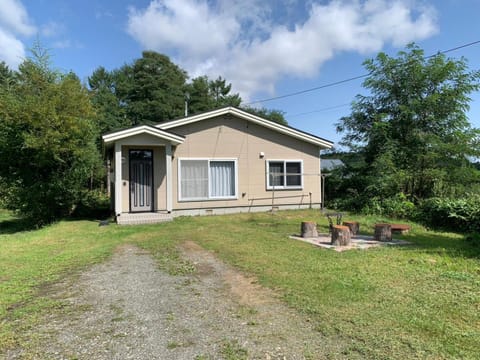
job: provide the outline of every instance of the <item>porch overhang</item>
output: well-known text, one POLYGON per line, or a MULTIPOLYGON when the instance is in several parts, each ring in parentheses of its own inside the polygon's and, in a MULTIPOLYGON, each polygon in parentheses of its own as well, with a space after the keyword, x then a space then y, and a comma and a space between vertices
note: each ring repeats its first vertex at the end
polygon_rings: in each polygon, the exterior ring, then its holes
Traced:
POLYGON ((118 141, 124 140, 138 135, 149 135, 155 137, 159 139, 163 142, 168 143, 175 146, 180 144, 184 142, 185 138, 184 136, 179 135, 148 125, 141 125, 132 128, 116 131, 102 136, 103 141, 106 146, 113 144, 118 141))
POLYGON ((132 128, 116 131, 102 136, 105 148, 109 148, 113 147, 114 151, 115 185, 115 214, 117 218, 122 215, 122 202, 123 202, 121 189, 123 184, 122 179, 122 146, 136 145, 165 146, 166 182, 166 205, 168 214, 172 211, 173 198, 172 193, 172 147, 183 143, 185 139, 184 136, 173 133, 147 125, 141 125, 132 128), (147 143, 145 142, 145 134, 147 137, 147 143), (139 137, 144 138, 141 142, 139 137))

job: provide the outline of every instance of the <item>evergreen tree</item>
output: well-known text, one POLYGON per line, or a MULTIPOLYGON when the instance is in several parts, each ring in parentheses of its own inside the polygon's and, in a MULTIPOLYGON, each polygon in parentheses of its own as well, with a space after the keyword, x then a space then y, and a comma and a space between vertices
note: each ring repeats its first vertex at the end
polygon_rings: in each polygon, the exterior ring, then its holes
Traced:
POLYGON ((98 133, 92 120, 94 113, 87 90, 83 87, 75 73, 61 74, 51 69, 48 53, 37 47, 32 50, 32 57, 24 61, 15 75, 16 81, 10 86, 1 85, 0 99, 0 174, 2 184, 0 195, 6 206, 29 218, 37 225, 42 225, 70 213, 79 200, 82 189, 86 186, 93 170, 98 164, 99 156, 94 143, 98 133))

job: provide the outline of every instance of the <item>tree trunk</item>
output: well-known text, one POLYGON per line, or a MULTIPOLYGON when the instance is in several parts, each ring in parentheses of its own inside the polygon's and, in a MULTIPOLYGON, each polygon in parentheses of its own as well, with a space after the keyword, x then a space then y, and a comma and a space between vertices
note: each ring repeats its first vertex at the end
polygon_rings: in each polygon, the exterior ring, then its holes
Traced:
POLYGON ((341 225, 346 226, 350 229, 350 231, 352 236, 355 235, 357 235, 359 231, 359 223, 354 221, 346 221, 341 225))
POLYGON ((331 244, 337 246, 345 246, 350 244, 351 242, 351 233, 349 227, 345 226, 338 225, 334 225, 332 229, 331 244))
POLYGON ((318 234, 315 222, 302 222, 301 225, 301 235, 303 238, 318 237, 318 234))
POLYGON ((392 236, 391 225, 389 224, 376 224, 375 227, 374 239, 377 241, 386 242, 388 242, 392 241, 392 236))

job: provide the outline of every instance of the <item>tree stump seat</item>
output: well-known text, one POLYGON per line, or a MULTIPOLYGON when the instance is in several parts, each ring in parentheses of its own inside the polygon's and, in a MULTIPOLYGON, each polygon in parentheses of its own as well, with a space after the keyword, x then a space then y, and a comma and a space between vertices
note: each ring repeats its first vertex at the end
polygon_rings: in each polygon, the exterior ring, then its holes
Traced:
POLYGON ((344 221, 342 225, 345 226, 349 227, 352 237, 354 235, 357 235, 359 231, 359 222, 353 221, 344 221))
POLYGON ((351 241, 351 235, 350 228, 347 226, 337 225, 333 225, 332 229, 331 240, 331 244, 337 246, 345 246, 350 245, 351 241))
POLYGON ((391 224, 391 229, 392 233, 404 234, 408 233, 411 229, 411 226, 407 224, 391 224))
POLYGON ((317 225, 315 222, 309 221, 305 221, 301 223, 301 237, 304 238, 309 238, 318 237, 317 225))
POLYGON ((374 239, 374 240, 382 242, 388 242, 392 241, 392 229, 391 224, 383 223, 379 223, 381 224, 375 224, 374 239))

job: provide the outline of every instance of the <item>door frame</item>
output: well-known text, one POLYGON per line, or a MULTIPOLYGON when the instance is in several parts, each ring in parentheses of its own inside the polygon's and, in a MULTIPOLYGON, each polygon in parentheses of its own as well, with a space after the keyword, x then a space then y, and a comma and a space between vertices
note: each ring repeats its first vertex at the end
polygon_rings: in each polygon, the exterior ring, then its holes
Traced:
POLYGON ((154 153, 153 149, 137 148, 130 148, 129 151, 129 189, 128 193, 129 205, 129 212, 132 213, 153 212, 155 211, 154 180, 154 153), (132 210, 132 193, 133 189, 132 184, 132 168, 131 153, 134 151, 147 151, 151 153, 150 165, 151 165, 151 180, 150 184, 151 190, 151 206, 150 210, 135 210, 137 211, 132 210))

